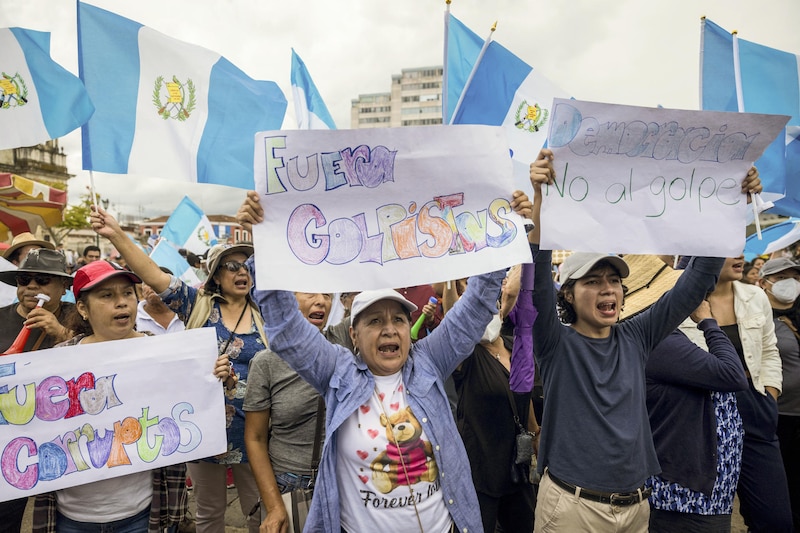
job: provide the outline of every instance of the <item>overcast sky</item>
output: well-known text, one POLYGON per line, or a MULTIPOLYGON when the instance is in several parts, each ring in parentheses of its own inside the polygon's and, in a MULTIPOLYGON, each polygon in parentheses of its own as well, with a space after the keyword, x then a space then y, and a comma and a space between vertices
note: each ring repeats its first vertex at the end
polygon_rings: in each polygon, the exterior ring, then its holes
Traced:
MULTIPOLYGON (((480 36, 486 36, 495 19, 499 23, 494 38, 577 99, 623 104, 688 109, 698 109, 700 18, 705 16, 729 31, 738 30, 740 38, 800 54, 800 0, 571 0, 543 2, 520 0, 452 0, 451 12, 480 36)), ((444 0, 199 0, 95 0, 90 3, 132 19, 168 35, 219 52, 253 78, 276 81, 289 101, 284 128, 296 128, 290 86, 290 50, 293 46, 307 66, 339 129, 350 127, 350 101, 362 93, 389 92, 391 76, 406 68, 442 65, 444 0)), ((186 193, 209 214, 234 214, 245 191, 216 186, 192 186, 163 179, 94 173, 97 191, 122 214, 152 216, 168 214, 186 193)), ((0 0, 0 27, 22 27, 51 32, 51 54, 56 61, 77 75, 76 1, 72 0, 0 0)), ((70 181, 70 203, 76 203, 90 181, 81 164, 80 134, 78 129, 60 140, 68 156, 68 168, 76 177, 70 181)))

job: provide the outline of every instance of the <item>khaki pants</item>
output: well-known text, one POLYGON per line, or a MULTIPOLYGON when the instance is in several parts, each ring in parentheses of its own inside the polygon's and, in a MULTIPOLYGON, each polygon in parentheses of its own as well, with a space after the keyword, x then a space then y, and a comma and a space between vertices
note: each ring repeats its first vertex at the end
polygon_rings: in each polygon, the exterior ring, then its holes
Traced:
MULTIPOLYGON (((200 461, 195 463, 187 463, 188 472, 192 481, 196 506, 195 516, 197 529, 197 533, 217 533, 225 531, 225 514, 227 506, 226 465, 200 461)), ((242 512, 246 516, 257 502, 259 497, 258 489, 249 464, 233 464, 232 470, 242 512)), ((250 533, 258 533, 260 524, 258 514, 248 521, 248 529, 250 533)))
POLYGON ((615 533, 647 533, 650 510, 648 501, 644 500, 639 504, 619 506, 596 502, 584 498, 580 498, 553 483, 548 473, 544 474, 540 483, 535 514, 535 533, 567 532, 572 533, 582 532, 615 533))

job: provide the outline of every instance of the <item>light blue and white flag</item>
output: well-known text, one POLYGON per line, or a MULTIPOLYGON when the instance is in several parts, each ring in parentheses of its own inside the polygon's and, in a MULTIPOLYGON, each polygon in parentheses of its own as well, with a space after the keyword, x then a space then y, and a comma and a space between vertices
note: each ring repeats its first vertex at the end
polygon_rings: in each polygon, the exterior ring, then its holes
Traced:
POLYGON ((756 162, 764 190, 765 199, 775 201, 775 206, 770 212, 800 217, 800 105, 799 56, 738 38, 735 43, 731 34, 710 20, 703 19, 701 36, 701 100, 703 109, 787 115, 791 116, 784 135, 780 135, 767 149, 762 157, 756 162), (740 83, 737 88, 736 66, 738 60, 740 83))
POLYGON ((193 269, 173 245, 164 239, 160 239, 150 254, 150 258, 159 266, 165 267, 171 270, 175 276, 193 287, 199 287, 202 283, 193 269))
POLYGON ((0 128, 0 149, 5 149, 30 146, 63 136, 85 123, 93 113, 94 108, 80 79, 50 59, 50 33, 19 28, 0 28, 0 128))
POLYGON ((141 174, 199 183, 212 183, 250 189, 254 188, 253 171, 254 134, 259 131, 280 129, 288 103, 275 82, 253 80, 218 53, 180 41, 110 12, 78 2, 79 67, 81 77, 96 108, 95 114, 83 128, 83 168, 119 174, 141 174))
POLYGON ((178 205, 168 219, 160 234, 161 240, 167 240, 179 248, 183 248, 198 255, 204 254, 209 248, 218 242, 212 225, 202 209, 186 195, 178 205))
POLYGON ((462 103, 455 116, 454 124, 478 124, 503 126, 507 133, 515 176, 519 181, 520 188, 529 189, 529 167, 546 141, 552 104, 555 97, 569 98, 568 94, 497 42, 493 41, 489 45, 462 97, 462 103))
POLYGON ((298 128, 302 130, 321 129, 335 130, 336 126, 303 61, 292 48, 291 84, 298 128))
POLYGON ((454 16, 447 13, 447 53, 445 70, 447 93, 447 111, 444 123, 449 124, 457 103, 485 41, 454 16))

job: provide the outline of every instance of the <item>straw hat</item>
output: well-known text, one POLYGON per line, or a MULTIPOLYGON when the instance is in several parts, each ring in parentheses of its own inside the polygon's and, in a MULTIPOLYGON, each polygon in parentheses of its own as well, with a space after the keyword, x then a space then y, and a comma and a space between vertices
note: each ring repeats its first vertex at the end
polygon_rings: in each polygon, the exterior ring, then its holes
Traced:
POLYGON ((573 253, 571 250, 552 250, 552 259, 551 263, 554 265, 560 265, 568 257, 573 253))
POLYGON ((22 232, 14 237, 9 248, 3 252, 3 258, 10 260, 11 256, 19 249, 25 246, 36 245, 42 248, 53 250, 55 249, 53 243, 46 241, 37 239, 31 232, 22 232))
POLYGON ((628 290, 625 299, 624 308, 620 314, 620 321, 629 318, 647 309, 653 304, 665 293, 673 287, 683 271, 673 269, 662 261, 657 255, 626 255, 624 258, 630 269, 630 275, 623 281, 628 290))

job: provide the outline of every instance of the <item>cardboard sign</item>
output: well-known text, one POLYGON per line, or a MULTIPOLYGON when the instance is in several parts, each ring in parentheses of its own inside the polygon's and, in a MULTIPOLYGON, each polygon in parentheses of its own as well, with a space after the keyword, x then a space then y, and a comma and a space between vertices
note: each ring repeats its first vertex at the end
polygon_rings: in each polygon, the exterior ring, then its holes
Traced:
POLYGON ((256 252, 256 284, 259 289, 283 289, 310 292, 358 291, 379 288, 412 286, 492 271, 531 260, 522 220, 511 210, 510 201, 514 188, 508 144, 502 128, 485 126, 449 126, 361 130, 261 132, 256 136, 255 181, 265 212, 265 221, 254 227, 253 235, 256 252))
POLYGON ((789 117, 757 114, 657 109, 556 99, 548 142, 554 153, 555 183, 543 189, 541 243, 542 249, 564 249, 597 252, 701 255, 724 257, 738 256, 744 248, 747 205, 746 195, 741 192, 741 183, 754 162, 782 130, 789 117))
POLYGON ((216 455, 226 451, 226 427, 222 386, 212 373, 217 354, 217 343, 214 328, 200 328, 172 334, 64 347, 0 357, 0 502, 216 455))

